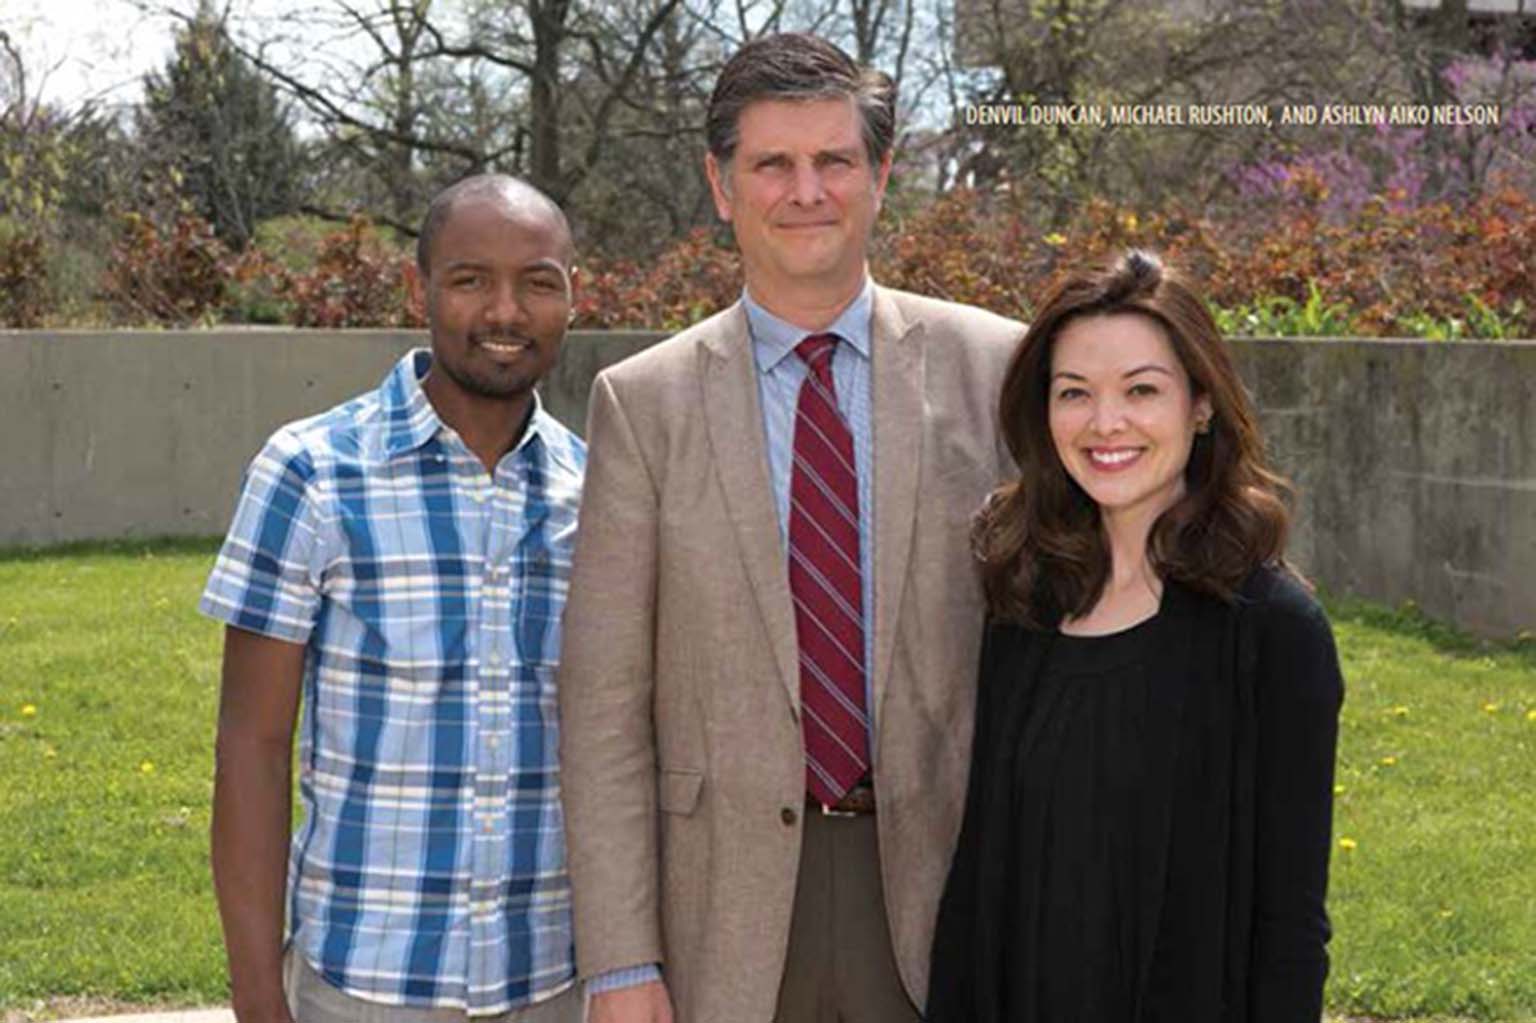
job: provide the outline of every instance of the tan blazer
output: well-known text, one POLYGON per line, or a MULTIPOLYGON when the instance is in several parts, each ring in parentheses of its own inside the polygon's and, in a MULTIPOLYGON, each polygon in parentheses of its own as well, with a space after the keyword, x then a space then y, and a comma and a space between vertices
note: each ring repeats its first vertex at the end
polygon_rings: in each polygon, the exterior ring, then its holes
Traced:
MULTIPOLYGON (((584 977, 639 963, 660 962, 680 1023, 769 1023, 785 960, 805 806, 796 639, 784 546, 771 491, 760 402, 744 310, 739 304, 601 373, 592 388, 587 437, 590 448, 559 674, 562 773, 579 969, 584 977)), ((963 809, 983 603, 968 544, 969 518, 1009 464, 993 422, 1001 378, 1023 325, 971 308, 876 287, 872 311, 875 783, 885 898, 901 975, 916 1005, 925 999, 932 927, 963 809)))

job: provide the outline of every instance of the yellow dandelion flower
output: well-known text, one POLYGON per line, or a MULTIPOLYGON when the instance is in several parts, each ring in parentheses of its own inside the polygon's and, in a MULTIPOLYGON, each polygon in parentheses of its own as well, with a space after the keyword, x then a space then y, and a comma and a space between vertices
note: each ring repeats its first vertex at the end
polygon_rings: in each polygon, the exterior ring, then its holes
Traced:
POLYGON ((37 707, 31 703, 21 706, 20 713, 22 717, 35 717, 37 713, 37 707))
POLYGON ((1438 913, 1439 917, 1443 919, 1448 919, 1454 915, 1454 910, 1450 908, 1441 908, 1438 913))
POLYGON ((1345 794, 1347 790, 1346 786, 1342 784, 1336 784, 1333 789, 1333 793, 1337 796, 1345 794))
POLYGON ((1482 704, 1481 709, 1486 713, 1495 713, 1499 710, 1500 706, 1497 702, 1488 701, 1482 704))
POLYGON ((139 768, 140 773, 147 775, 155 772, 155 764, 151 761, 146 759, 140 763, 139 768))
POLYGON ((1348 852, 1354 851, 1357 847, 1357 842, 1353 839, 1349 837, 1341 837, 1338 844, 1341 850, 1348 852))
POLYGON ((1388 755, 1381 758, 1380 757, 1379 764, 1384 767, 1391 767, 1396 765, 1397 761, 1397 757, 1393 755, 1388 755))
POLYGON ((46 759, 54 759, 58 757, 58 752, 56 748, 49 746, 43 750, 43 757, 46 759))
POLYGON ((1390 708, 1387 712, 1390 715, 1396 717, 1407 717, 1410 713, 1410 708, 1402 705, 1398 705, 1390 708))
POLYGON ((1058 232, 1053 232, 1042 237, 1042 239, 1046 244, 1057 247, 1064 246, 1067 242, 1066 236, 1058 232))
POLYGON ((1526 719, 1532 722, 1536 722, 1536 709, 1532 709, 1526 712, 1526 719))

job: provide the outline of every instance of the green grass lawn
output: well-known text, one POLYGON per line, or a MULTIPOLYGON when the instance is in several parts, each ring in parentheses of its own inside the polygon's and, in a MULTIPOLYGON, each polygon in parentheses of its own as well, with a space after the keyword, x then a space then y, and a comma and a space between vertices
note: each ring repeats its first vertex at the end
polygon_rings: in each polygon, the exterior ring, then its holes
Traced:
POLYGON ((1492 650, 1410 613, 1395 613, 1352 602, 1334 605, 1334 621, 1348 687, 1341 740, 1330 907, 1336 930, 1329 1007, 1381 1016, 1453 1014, 1484 1020, 1536 1020, 1536 645, 1492 650))
MULTIPOLYGON (((210 1004, 225 998, 224 963, 206 860, 220 630, 193 610, 216 545, 210 542, 171 542, 0 556, 0 901, 0 1013, 34 1012, 60 996, 92 996, 118 1003, 210 1004)), ((1417 617, 1350 602, 1335 602, 1334 618, 1349 687, 1341 747, 1331 908, 1335 926, 1329 1009, 1350 1016, 1536 1021, 1536 647, 1490 649, 1417 617)))
POLYGON ((129 1002, 213 1003, 225 996, 223 952, 211 892, 207 847, 220 631, 192 608, 216 546, 205 541, 14 556, 0 562, 0 825, 0 1009, 24 1006, 44 996, 94 994, 129 1002))

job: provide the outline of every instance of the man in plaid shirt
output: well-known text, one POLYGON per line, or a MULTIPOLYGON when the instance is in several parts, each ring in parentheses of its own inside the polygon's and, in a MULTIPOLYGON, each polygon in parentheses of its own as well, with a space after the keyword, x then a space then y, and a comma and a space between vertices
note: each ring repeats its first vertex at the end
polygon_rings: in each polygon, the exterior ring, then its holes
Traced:
POLYGON ((555 361, 571 315, 571 237, 564 216, 550 199, 516 179, 481 175, 448 188, 431 203, 416 250, 432 348, 408 353, 375 391, 277 431, 251 464, 230 531, 202 597, 201 611, 226 623, 212 839, 213 867, 229 958, 234 1009, 241 1023, 422 1023, 470 1018, 560 1023, 579 1022, 560 798, 554 673, 585 452, 582 442, 543 411, 532 388, 555 361), (292 738, 302 696, 298 777, 304 818, 290 840, 292 738))

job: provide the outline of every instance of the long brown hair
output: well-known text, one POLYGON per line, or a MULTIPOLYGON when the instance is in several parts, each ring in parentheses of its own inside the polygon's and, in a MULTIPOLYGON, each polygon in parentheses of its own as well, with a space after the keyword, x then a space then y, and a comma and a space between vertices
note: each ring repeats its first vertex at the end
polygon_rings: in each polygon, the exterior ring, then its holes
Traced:
POLYGON ((1039 626, 1057 617, 1086 615, 1096 605, 1110 576, 1111 560, 1097 505, 1068 474, 1055 448, 1047 417, 1053 343, 1068 323, 1082 316, 1123 313, 1146 316, 1163 329, 1190 380, 1193 396, 1208 395, 1213 413, 1208 432, 1196 434, 1185 473, 1186 493, 1156 520, 1148 540, 1148 556, 1158 575, 1229 601, 1252 568, 1281 561, 1289 525, 1289 483, 1268 468, 1255 412, 1215 321, 1194 288, 1152 254, 1134 249, 1108 265, 1070 273, 1053 287, 1011 360, 1000 396, 999 422, 1022 478, 993 491, 978 517, 973 537, 991 613, 997 618, 1039 626))

